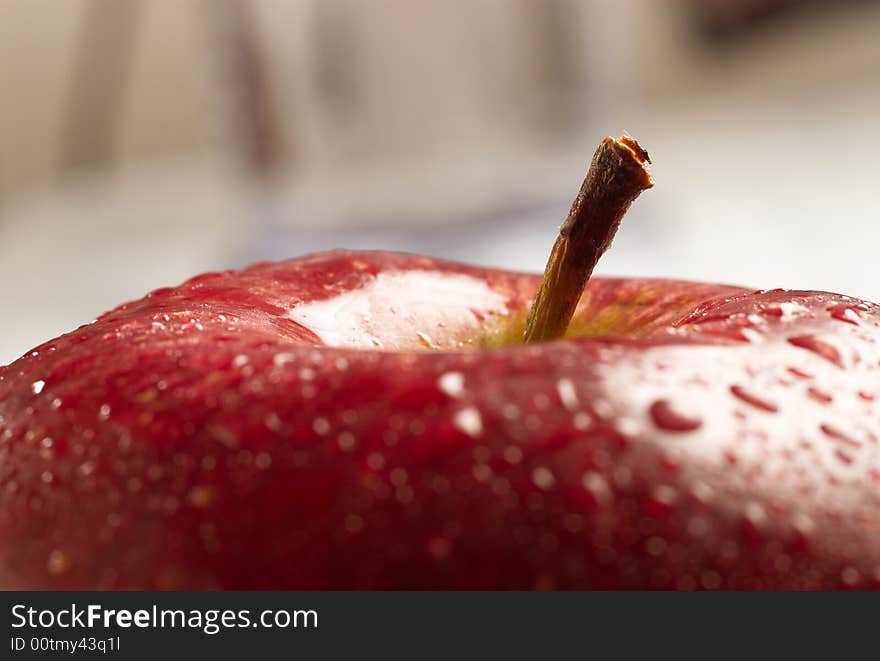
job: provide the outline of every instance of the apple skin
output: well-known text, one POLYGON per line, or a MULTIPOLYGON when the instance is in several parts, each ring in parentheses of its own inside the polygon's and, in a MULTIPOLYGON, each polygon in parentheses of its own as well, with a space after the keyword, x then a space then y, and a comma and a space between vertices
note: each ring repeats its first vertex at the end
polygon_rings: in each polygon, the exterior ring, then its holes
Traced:
POLYGON ((794 589, 874 588, 880 585, 880 372, 880 310, 876 305, 829 293, 779 290, 755 292, 729 286, 672 281, 594 278, 587 286, 568 339, 532 345, 511 345, 540 278, 394 253, 333 252, 231 272, 206 274, 120 307, 0 369, 0 585, 6 588, 71 589, 649 588, 794 589))

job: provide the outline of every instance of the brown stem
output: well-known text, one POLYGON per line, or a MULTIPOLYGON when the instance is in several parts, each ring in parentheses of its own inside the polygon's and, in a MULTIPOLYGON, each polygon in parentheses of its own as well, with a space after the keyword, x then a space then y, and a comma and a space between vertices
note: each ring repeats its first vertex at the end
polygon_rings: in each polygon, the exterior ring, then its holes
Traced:
POLYGON ((597 262, 610 245, 624 214, 640 192, 654 186, 646 165, 651 162, 647 152, 631 137, 624 135, 617 139, 607 137, 598 146, 579 192, 560 230, 547 264, 542 282, 529 314, 524 334, 525 343, 555 339, 564 335, 585 286, 597 262))

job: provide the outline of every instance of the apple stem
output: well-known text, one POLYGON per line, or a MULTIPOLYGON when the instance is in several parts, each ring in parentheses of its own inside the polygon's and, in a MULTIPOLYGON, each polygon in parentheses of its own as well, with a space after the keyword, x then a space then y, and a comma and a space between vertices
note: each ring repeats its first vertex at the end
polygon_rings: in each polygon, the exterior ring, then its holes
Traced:
POLYGON ((579 192, 561 228, 550 255, 541 284, 527 319, 524 335, 525 343, 552 340, 563 336, 572 318, 585 286, 598 260, 610 246, 624 214, 641 191, 652 187, 653 183, 646 165, 651 163, 648 153, 631 137, 624 135, 617 139, 606 137, 598 146, 579 192))

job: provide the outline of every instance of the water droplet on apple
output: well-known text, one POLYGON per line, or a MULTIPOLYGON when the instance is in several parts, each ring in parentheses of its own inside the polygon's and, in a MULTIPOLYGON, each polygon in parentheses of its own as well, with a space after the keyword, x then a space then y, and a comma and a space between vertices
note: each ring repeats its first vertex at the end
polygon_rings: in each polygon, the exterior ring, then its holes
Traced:
POLYGON ((279 431, 281 428, 282 422, 279 416, 274 412, 268 412, 264 417, 264 423, 267 428, 271 431, 279 431))
POLYGON ((439 535, 432 538, 427 545, 427 553, 435 560, 440 561, 445 559, 451 555, 453 548, 452 542, 444 535, 439 535))
POLYGON ((667 546, 666 540, 662 537, 655 535, 648 538, 645 543, 645 549, 648 554, 655 557, 660 557, 665 553, 667 546))
POLYGON ((280 352, 282 353, 275 354, 273 358, 273 364, 277 367, 281 367, 295 360, 295 354, 288 352, 280 352))
POLYGON ((272 461, 271 455, 266 452, 258 452, 254 460, 255 467, 261 470, 266 470, 271 467, 272 461))
POLYGON ((537 467, 532 472, 531 476, 533 484, 542 490, 550 490, 555 484, 556 480, 552 471, 545 467, 537 467))
POLYGON ((649 408, 649 412, 654 423, 658 428, 669 431, 678 432, 684 432, 696 430, 702 425, 702 421, 698 418, 685 415, 674 409, 668 400, 662 399, 654 402, 649 408))
POLYGON ((452 397, 458 397, 464 392, 464 376, 461 372, 451 371, 441 375, 438 380, 438 386, 441 391, 452 397))
POLYGON ((506 419, 510 420, 514 420, 518 418, 520 414, 520 409, 516 404, 510 403, 505 403, 502 408, 502 414, 506 419))
POLYGON ((811 335, 802 335, 788 338, 788 342, 792 345, 812 352, 839 367, 843 368, 843 360, 837 348, 828 342, 811 335))
POLYGON ((433 342, 431 338, 425 332, 418 331, 416 334, 419 340, 419 343, 426 348, 434 350, 438 348, 433 342))
POLYGON ((71 564, 69 557, 62 551, 57 549, 52 551, 51 551, 48 557, 46 566, 49 573, 56 576, 65 573, 70 568, 71 564))
POLYGON ((482 463, 476 463, 472 469, 472 474, 477 481, 483 483, 488 482, 491 478, 493 474, 492 468, 488 464, 482 463))
POLYGON ((793 528, 805 539, 809 537, 815 530, 815 523, 806 513, 798 513, 794 518, 792 522, 793 528))
POLYGON ((787 369, 789 373, 801 379, 812 379, 813 375, 799 368, 795 367, 788 367, 787 369))
POLYGON ((669 485, 657 485, 651 494, 645 497, 642 502, 642 507, 646 514, 655 517, 663 517, 669 514, 678 499, 678 494, 675 488, 669 485))
POLYGON ((614 412, 614 408, 612 404, 605 399, 599 398, 593 401, 593 409, 599 418, 609 418, 613 416, 614 412))
POLYGON ((362 530, 364 526, 364 521, 358 514, 348 514, 344 520, 344 529, 350 533, 356 533, 362 530))
POLYGON ((453 419, 453 425, 462 432, 472 437, 478 437, 482 434, 483 428, 481 415, 477 409, 473 407, 467 407, 457 411, 453 419))
POLYGON ((862 443, 852 438, 835 427, 827 423, 822 423, 820 426, 821 431, 827 436, 854 450, 858 449, 862 447, 862 443))
POLYGON ((193 508, 200 509, 207 509, 213 504, 215 497, 215 492, 213 487, 209 485, 196 485, 189 489, 187 496, 187 501, 193 508))
POLYGON ((608 484, 606 480, 601 474, 594 471, 588 471, 583 476, 581 482, 583 487, 594 496, 596 500, 601 502, 609 497, 611 492, 608 484))
POLYGON ((397 487, 394 492, 396 500, 401 504, 406 505, 412 502, 414 498, 414 491, 409 485, 405 486, 397 487))
POLYGON ((347 452, 352 450, 354 448, 356 440, 354 434, 349 431, 342 431, 337 438, 337 443, 340 449, 347 452))
POLYGON ((709 524, 705 517, 699 516, 693 516, 688 523, 688 531, 690 535, 697 538, 704 537, 709 531, 709 524))
POLYGON ((638 435, 642 428, 640 421, 632 417, 625 416, 618 419, 616 427, 621 434, 626 437, 634 437, 638 435))
POLYGON ((814 400, 820 403, 824 404, 828 404, 833 401, 833 397, 829 394, 817 388, 813 387, 809 387, 807 391, 808 396, 814 400))
POLYGON ((767 518, 765 510, 761 504, 754 502, 749 502, 744 509, 744 516, 750 521, 756 525, 763 524, 767 518))
POLYGON ((783 320, 790 320, 809 312, 809 309, 803 305, 793 302, 784 302, 779 305, 783 320))
POLYGON ((731 393, 737 398, 755 408, 768 412, 774 413, 778 411, 778 406, 771 402, 750 392, 743 387, 738 385, 734 385, 730 387, 731 393))
POLYGON ((587 413, 582 411, 575 414, 573 418, 573 424, 575 428, 582 431, 587 429, 590 427, 592 420, 591 416, 587 413))
POLYGON ((850 566, 845 568, 841 571, 841 579, 843 583, 850 587, 856 585, 860 580, 860 575, 859 571, 855 568, 850 566))
POLYGON ((704 589, 709 590, 718 590, 722 585, 723 580, 721 575, 717 572, 713 570, 706 570, 701 573, 700 581, 704 589))
POLYGON ((228 448, 237 448, 239 441, 237 434, 231 429, 224 425, 218 425, 216 424, 207 426, 207 432, 212 438, 228 448))
POLYGON ((569 410, 576 410, 579 404, 579 400, 572 379, 564 378, 557 381, 557 391, 563 406, 569 410))
POLYGON ((37 395, 41 393, 45 385, 45 380, 38 380, 33 382, 31 387, 33 394, 37 395))
POLYGON ((845 304, 838 304, 826 308, 832 318, 838 320, 855 325, 860 325, 860 316, 853 308, 845 304))
POLYGON ((696 480, 691 486, 691 493, 698 501, 704 504, 710 503, 714 496, 714 489, 707 483, 701 480, 696 480))
POLYGON ((523 452, 520 448, 516 446, 511 445, 504 449, 503 455, 504 459, 509 463, 513 465, 517 464, 521 462, 523 458, 523 452))

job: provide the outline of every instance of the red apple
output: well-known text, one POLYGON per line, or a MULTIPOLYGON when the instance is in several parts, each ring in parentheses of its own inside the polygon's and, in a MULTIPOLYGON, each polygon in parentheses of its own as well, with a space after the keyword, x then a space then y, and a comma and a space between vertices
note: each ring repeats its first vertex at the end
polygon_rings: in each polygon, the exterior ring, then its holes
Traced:
POLYGON ((838 295, 804 291, 751 291, 723 285, 644 279, 592 279, 563 339, 523 345, 520 333, 541 278, 401 254, 333 252, 231 272, 205 274, 123 306, 0 369, 0 585, 6 588, 324 589, 329 588, 837 588, 880 586, 880 372, 880 306, 838 295))

